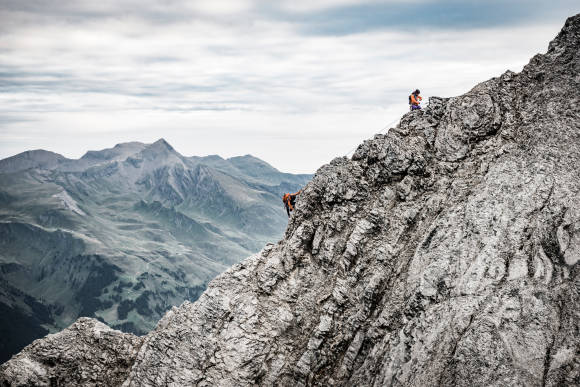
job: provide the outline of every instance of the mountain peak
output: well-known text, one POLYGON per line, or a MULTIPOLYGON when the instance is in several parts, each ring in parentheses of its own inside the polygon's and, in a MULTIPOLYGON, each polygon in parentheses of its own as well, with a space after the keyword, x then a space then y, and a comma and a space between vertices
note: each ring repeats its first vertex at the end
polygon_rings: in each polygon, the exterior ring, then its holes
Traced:
POLYGON ((248 173, 257 173, 258 170, 261 173, 267 172, 274 173, 279 173, 279 171, 266 162, 250 154, 247 154, 243 156, 239 156, 228 158, 227 160, 238 168, 248 173))
POLYGON ((141 142, 135 141, 129 141, 131 142, 120 143, 116 144, 113 148, 117 149, 119 148, 136 147, 141 146, 145 146, 145 144, 141 142))
POLYGON ((208 155, 200 158, 205 161, 223 161, 224 159, 220 156, 216 154, 211 154, 213 155, 208 155))
POLYGON ((174 149, 164 138, 160 138, 160 139, 151 144, 149 147, 151 149, 161 150, 174 151, 174 149))
POLYGON ((16 172, 32 168, 51 169, 56 168, 59 164, 69 159, 57 153, 40 149, 23 152, 5 159, 0 160, 0 172, 7 173, 16 172))
POLYGON ((167 161, 172 160, 176 162, 183 162, 183 158, 165 139, 161 138, 153 143, 148 145, 138 154, 145 159, 150 160, 156 160, 158 161, 163 160, 167 161))
POLYGON ((580 12, 579 14, 569 17, 566 21, 564 26, 555 39, 550 43, 549 47, 548 54, 552 52, 568 48, 575 49, 577 50, 580 43, 580 12))
POLYGON ((117 144, 112 148, 107 148, 102 150, 94 151, 88 151, 79 159, 91 162, 109 161, 116 160, 123 160, 130 156, 143 150, 146 146, 145 144, 138 142, 129 142, 125 143, 121 143, 117 144))
POLYGON ((160 139, 151 144, 147 145, 138 153, 131 157, 133 159, 140 159, 154 163, 149 166, 154 167, 163 164, 171 165, 180 164, 187 164, 187 159, 180 154, 164 139, 160 137, 160 139))

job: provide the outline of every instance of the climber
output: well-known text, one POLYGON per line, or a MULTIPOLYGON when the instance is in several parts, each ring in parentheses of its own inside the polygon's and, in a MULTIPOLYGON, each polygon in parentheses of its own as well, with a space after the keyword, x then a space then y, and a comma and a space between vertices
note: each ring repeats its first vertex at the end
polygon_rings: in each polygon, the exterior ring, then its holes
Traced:
POLYGON ((410 109, 411 111, 421 109, 420 102, 423 98, 419 95, 421 90, 417 89, 409 96, 409 101, 410 109))
POLYGON ((294 194, 288 193, 284 194, 283 199, 282 199, 286 209, 289 218, 290 216, 290 212, 294 210, 295 201, 298 194, 299 195, 300 194, 302 190, 297 191, 299 192, 293 193, 294 194))

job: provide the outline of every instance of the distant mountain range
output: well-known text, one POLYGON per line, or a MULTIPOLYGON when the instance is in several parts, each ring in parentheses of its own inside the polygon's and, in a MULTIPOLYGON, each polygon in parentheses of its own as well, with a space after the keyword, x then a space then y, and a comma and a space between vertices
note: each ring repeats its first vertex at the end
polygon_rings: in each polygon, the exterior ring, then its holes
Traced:
POLYGON ((0 161, 0 364, 36 338, 67 326, 80 316, 93 316, 118 329, 139 334, 149 331, 169 307, 187 300, 195 300, 205 288, 208 281, 228 267, 260 249, 266 242, 276 242, 285 230, 287 218, 280 198, 284 192, 296 191, 313 176, 282 173, 265 162, 250 155, 225 159, 218 156, 184 157, 162 139, 152 144, 134 142, 121 144, 109 149, 88 152, 78 160, 69 159, 55 153, 42 150, 29 151, 0 161))

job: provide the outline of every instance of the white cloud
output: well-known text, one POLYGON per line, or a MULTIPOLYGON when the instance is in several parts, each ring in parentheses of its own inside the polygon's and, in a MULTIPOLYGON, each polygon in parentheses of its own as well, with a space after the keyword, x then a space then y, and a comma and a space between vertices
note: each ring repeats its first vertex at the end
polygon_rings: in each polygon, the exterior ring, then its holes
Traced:
MULTIPOLYGON (((451 96, 463 93, 479 82, 500 74, 507 69, 518 70, 537 52, 542 52, 561 26, 554 24, 456 31, 445 29, 432 29, 419 34, 385 29, 340 36, 304 36, 297 25, 288 21, 271 19, 256 10, 256 4, 248 1, 234 2, 193 2, 184 7, 178 2, 144 2, 142 7, 152 7, 146 12, 125 12, 139 2, 124 2, 121 7, 110 1, 102 3, 76 3, 51 12, 67 12, 81 18, 68 22, 62 17, 53 22, 43 13, 36 16, 20 11, 12 13, 22 20, 37 17, 43 22, 16 23, 0 41, 0 70, 3 87, 0 100, 0 158, 28 149, 45 148, 78 158, 85 150, 109 147, 121 141, 153 141, 163 136, 185 155, 219 154, 228 156, 251 153, 286 171, 311 172, 334 156, 343 154, 406 111, 406 99, 410 90, 419 87, 425 95, 451 96), (155 13, 170 19, 156 20, 155 13)), ((308 2, 301 2, 296 6, 308 8, 308 2)), ((339 3, 321 2, 323 6, 339 3)))
POLYGON ((293 12, 304 12, 319 11, 336 7, 341 7, 356 6, 378 4, 397 4, 404 3, 412 6, 416 6, 421 3, 431 2, 435 0, 318 0, 314 1, 310 0, 279 0, 275 3, 282 9, 293 12))
POLYGON ((190 8, 192 10, 215 15, 227 15, 236 14, 251 10, 254 5, 254 2, 249 0, 197 0, 186 3, 190 8))

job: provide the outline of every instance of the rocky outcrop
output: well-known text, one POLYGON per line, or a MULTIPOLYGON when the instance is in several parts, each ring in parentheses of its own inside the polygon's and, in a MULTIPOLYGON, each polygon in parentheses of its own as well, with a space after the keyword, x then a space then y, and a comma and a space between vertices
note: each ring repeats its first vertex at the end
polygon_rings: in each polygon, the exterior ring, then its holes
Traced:
POLYGON ((2 386, 91 386, 120 385, 126 377, 127 371, 133 363, 141 342, 139 337, 113 330, 97 320, 86 318, 81 318, 68 328, 56 334, 50 335, 29 345, 26 350, 11 359, 8 367, 5 365, 0 368, 2 386))
MULTIPOLYGON (((536 55, 520 74, 510 72, 481 84, 462 96, 447 99, 431 98, 428 109, 407 114, 387 135, 378 135, 359 146, 351 159, 339 158, 322 167, 302 193, 284 239, 240 263, 215 279, 198 301, 172 309, 144 339, 133 364, 126 374, 123 386, 174 385, 222 386, 259 385, 429 386, 433 385, 508 386, 580 385, 580 298, 578 284, 580 249, 580 117, 578 112, 580 69, 580 15, 570 18, 545 55, 536 55)), ((20 366, 12 359, 0 372, 6 381, 20 366)), ((29 346, 23 353, 35 353, 29 346)))

